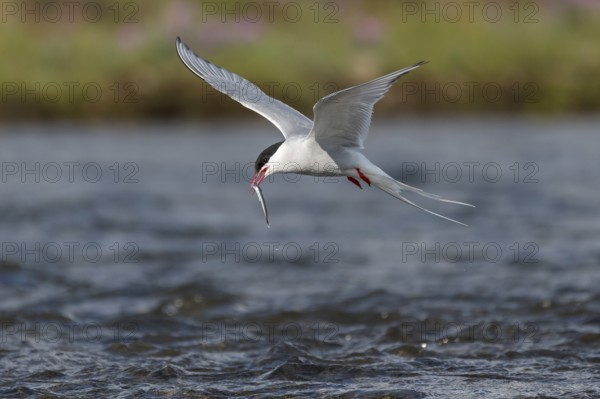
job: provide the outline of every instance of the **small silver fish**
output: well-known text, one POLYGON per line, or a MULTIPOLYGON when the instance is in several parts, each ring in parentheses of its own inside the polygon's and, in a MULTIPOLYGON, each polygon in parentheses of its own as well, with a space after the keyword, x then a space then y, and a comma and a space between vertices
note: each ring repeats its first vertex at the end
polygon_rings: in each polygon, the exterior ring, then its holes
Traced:
POLYGON ((265 216, 266 222, 268 227, 270 228, 268 216, 268 211, 266 205, 266 203, 262 194, 262 192, 261 188, 257 185, 253 185, 252 187, 256 193, 261 205, 262 210, 265 216))

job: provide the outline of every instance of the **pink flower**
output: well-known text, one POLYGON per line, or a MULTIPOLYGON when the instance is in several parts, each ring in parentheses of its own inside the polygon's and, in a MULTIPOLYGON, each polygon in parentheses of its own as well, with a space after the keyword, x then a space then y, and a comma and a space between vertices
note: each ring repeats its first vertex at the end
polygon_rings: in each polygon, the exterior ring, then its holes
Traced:
POLYGON ((356 40, 360 42, 367 43, 374 43, 382 40, 384 36, 384 32, 383 25, 379 19, 373 16, 368 16, 361 19, 358 23, 354 25, 353 30, 353 35, 356 40))

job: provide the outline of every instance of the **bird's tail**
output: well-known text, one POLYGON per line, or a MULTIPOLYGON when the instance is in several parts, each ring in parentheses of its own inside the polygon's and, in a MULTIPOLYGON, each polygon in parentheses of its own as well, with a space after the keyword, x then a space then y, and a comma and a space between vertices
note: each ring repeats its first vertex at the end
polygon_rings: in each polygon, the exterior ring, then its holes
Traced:
POLYGON ((425 197, 443 202, 451 203, 465 206, 474 207, 474 205, 456 201, 445 199, 438 195, 428 193, 418 188, 410 186, 395 180, 380 170, 380 173, 365 173, 373 185, 405 203, 431 214, 455 223, 465 226, 467 225, 424 208, 418 205, 401 195, 402 191, 411 191, 425 197))

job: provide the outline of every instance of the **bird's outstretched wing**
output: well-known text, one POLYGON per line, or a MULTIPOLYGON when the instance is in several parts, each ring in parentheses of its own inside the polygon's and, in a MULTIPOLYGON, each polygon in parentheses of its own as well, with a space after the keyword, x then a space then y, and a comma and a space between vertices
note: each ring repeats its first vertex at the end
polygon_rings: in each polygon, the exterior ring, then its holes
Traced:
POLYGON ((426 63, 422 61, 414 65, 362 84, 333 93, 320 99, 313 108, 314 116, 314 123, 313 128, 309 135, 314 135, 314 139, 323 146, 341 146, 362 149, 368 135, 374 104, 381 99, 395 81, 407 73, 426 63))
POLYGON ((198 56, 178 37, 176 41, 176 45, 179 56, 182 61, 191 71, 217 90, 227 95, 244 106, 260 114, 276 126, 286 138, 297 135, 306 136, 312 128, 312 121, 301 113, 287 105, 267 95, 255 85, 242 77, 217 66, 198 56))

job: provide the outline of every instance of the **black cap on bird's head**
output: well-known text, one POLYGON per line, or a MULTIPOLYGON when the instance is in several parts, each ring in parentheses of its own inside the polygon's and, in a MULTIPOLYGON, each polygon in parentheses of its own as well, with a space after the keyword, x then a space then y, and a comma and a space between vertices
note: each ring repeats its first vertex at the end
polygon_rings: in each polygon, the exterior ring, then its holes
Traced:
POLYGON ((256 175, 262 168, 270 159, 272 155, 276 152, 283 142, 284 141, 281 141, 270 146, 261 152, 255 162, 255 171, 256 175))

